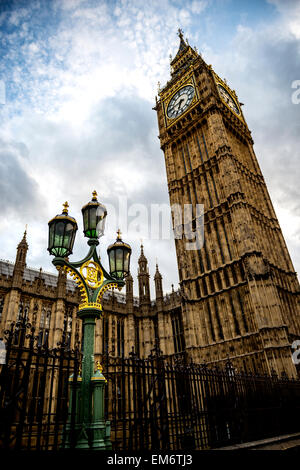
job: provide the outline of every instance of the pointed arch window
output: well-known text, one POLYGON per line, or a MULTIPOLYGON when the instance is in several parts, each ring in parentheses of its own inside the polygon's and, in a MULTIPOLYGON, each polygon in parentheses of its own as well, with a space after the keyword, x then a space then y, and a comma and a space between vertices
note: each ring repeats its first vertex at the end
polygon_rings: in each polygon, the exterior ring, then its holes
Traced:
POLYGON ((48 308, 44 306, 42 309, 41 314, 39 328, 38 342, 38 346, 48 346, 49 332, 50 326, 51 312, 51 308, 48 308))
POLYGON ((183 325, 181 316, 180 312, 172 314, 171 320, 172 324, 172 328, 175 353, 179 353, 185 350, 185 343, 183 329, 183 325))

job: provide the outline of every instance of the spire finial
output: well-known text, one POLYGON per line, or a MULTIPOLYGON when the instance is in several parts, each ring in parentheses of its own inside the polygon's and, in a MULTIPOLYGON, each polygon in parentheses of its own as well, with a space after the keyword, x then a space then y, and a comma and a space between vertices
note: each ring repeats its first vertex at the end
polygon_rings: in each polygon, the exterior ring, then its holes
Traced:
POLYGON ((120 230, 120 228, 118 228, 117 233, 117 240, 121 240, 121 236, 122 234, 120 230))
POLYGON ((92 193, 93 197, 92 200, 96 201, 97 199, 97 192, 95 189, 92 193))
POLYGON ((26 241, 27 231, 27 223, 25 226, 25 229, 23 237, 23 241, 26 241))
POLYGON ((63 215, 64 214, 68 215, 68 209, 69 205, 67 201, 63 204, 63 209, 64 207, 63 211, 63 215))
POLYGON ((183 31, 180 27, 178 30, 178 35, 180 39, 180 40, 184 41, 183 35, 183 31))

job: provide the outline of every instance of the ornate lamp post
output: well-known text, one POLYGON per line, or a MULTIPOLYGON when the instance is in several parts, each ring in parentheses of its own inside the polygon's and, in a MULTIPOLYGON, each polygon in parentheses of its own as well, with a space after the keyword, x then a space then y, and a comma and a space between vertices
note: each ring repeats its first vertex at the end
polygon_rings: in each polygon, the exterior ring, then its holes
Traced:
POLYGON ((84 448, 105 449, 109 447, 107 436, 109 424, 104 422, 103 398, 104 387, 95 387, 95 381, 99 380, 99 367, 98 373, 94 374, 94 340, 96 319, 101 318, 102 310, 101 302, 104 292, 111 288, 121 289, 125 284, 123 279, 129 272, 131 250, 130 246, 121 240, 121 235, 119 229, 116 242, 107 248, 110 267, 110 274, 104 269, 98 256, 96 248, 99 243, 99 238, 103 235, 107 212, 105 206, 98 202, 96 192, 94 190, 92 200, 82 207, 84 234, 88 239, 89 251, 86 257, 80 261, 70 263, 67 257, 72 254, 77 228, 77 224, 75 219, 68 215, 68 203, 63 204, 63 212, 49 221, 49 237, 48 250, 50 254, 55 256, 52 262, 59 269, 63 269, 72 276, 80 289, 81 295, 81 300, 78 311, 78 316, 83 322, 83 351, 82 374, 80 378, 80 387, 76 386, 80 393, 78 432, 76 448, 84 448), (97 393, 103 394, 98 398, 97 393))

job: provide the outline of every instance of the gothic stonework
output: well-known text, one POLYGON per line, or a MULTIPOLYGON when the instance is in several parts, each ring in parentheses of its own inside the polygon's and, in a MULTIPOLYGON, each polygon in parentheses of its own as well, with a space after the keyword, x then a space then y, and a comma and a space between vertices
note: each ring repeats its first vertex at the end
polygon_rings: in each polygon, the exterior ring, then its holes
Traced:
MULTIPOLYGON (((150 301, 150 276, 148 270, 148 262, 142 246, 138 271, 139 297, 133 297, 133 279, 130 274, 126 279, 126 294, 108 291, 103 295, 103 318, 97 320, 95 338, 95 359, 98 359, 98 355, 108 353, 114 356, 128 356, 133 349, 142 357, 148 356, 157 344, 165 355, 171 355, 183 352, 184 341, 183 337, 181 314, 181 300, 179 292, 173 292, 169 295, 163 295, 162 278, 157 266, 154 278, 156 295, 156 301, 150 301)), ((25 234, 17 249, 16 260, 14 264, 7 261, 0 261, 0 338, 3 337, 4 330, 9 328, 12 321, 16 321, 25 316, 36 328, 39 344, 48 344, 49 348, 55 348, 62 339, 73 349, 81 340, 81 321, 77 317, 77 312, 80 299, 79 289, 74 281, 66 278, 66 274, 61 269, 57 275, 26 267, 26 258, 28 247, 25 234)))
MULTIPOLYGON (((300 335, 299 312, 299 284, 253 148, 253 141, 236 94, 183 38, 179 30, 180 42, 179 51, 171 63, 171 78, 165 86, 160 88, 156 106, 161 147, 164 152, 170 200, 170 204, 189 204, 193 206, 192 226, 197 230, 196 204, 204 204, 204 246, 198 250, 185 250, 185 239, 175 239, 182 296, 182 319, 187 355, 198 362, 221 363, 229 356, 237 367, 268 373, 273 369, 279 374, 283 371, 293 376, 297 373, 291 357, 291 343, 300 335)), ((178 233, 182 227, 173 219, 174 232, 178 233)))

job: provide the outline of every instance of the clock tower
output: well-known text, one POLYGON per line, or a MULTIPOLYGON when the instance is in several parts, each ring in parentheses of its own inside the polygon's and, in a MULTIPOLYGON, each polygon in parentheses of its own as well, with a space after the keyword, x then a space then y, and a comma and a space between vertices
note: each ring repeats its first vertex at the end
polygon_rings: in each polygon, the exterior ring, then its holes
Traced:
POLYGON ((197 205, 204 204, 204 243, 194 249, 187 249, 187 241, 184 236, 183 221, 173 217, 174 234, 183 231, 183 236, 175 240, 182 299, 182 316, 187 356, 198 362, 223 365, 229 357, 237 368, 266 373, 286 373, 290 376, 296 376, 296 368, 292 360, 291 343, 300 337, 299 296, 299 284, 253 148, 253 141, 236 94, 214 71, 188 43, 179 29, 180 46, 178 51, 171 63, 171 78, 164 87, 160 89, 155 108, 157 114, 161 147, 164 153, 171 207, 178 204, 184 212, 184 205, 192 207, 191 226, 195 233, 199 229, 197 205))

